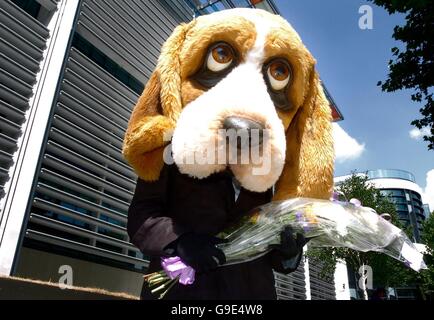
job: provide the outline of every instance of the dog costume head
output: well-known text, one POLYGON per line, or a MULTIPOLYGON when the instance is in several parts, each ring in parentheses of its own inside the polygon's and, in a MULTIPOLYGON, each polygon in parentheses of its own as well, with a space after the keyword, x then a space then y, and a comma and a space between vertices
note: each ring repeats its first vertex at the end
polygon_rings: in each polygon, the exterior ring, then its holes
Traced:
POLYGON ((303 44, 299 36, 284 18, 259 9, 232 9, 200 17, 189 23, 178 26, 164 45, 156 68, 134 110, 125 136, 123 154, 141 178, 147 181, 157 180, 164 163, 163 155, 173 132, 172 147, 174 160, 181 172, 197 178, 204 178, 229 167, 242 186, 251 191, 262 192, 275 185, 275 200, 297 197, 329 198, 332 190, 334 156, 331 129, 331 111, 315 68, 315 60, 303 44), (227 158, 223 161, 193 163, 183 161, 195 154, 204 154, 210 144, 218 146, 222 139, 220 131, 227 128, 267 131, 267 140, 260 134, 260 143, 263 147, 263 159, 270 159, 269 170, 264 174, 254 174, 254 169, 264 164, 258 163, 229 163, 227 158))

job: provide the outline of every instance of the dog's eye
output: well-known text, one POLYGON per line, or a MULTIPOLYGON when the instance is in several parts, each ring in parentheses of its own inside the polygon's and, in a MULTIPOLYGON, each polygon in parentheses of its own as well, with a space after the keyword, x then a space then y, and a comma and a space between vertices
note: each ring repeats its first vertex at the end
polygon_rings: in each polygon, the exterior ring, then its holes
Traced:
POLYGON ((232 49, 228 44, 220 43, 212 48, 208 55, 207 63, 207 67, 210 71, 217 72, 223 71, 231 65, 235 57, 232 49))
POLYGON ((289 65, 284 59, 279 59, 272 62, 268 65, 267 74, 270 84, 273 90, 278 91, 285 89, 291 79, 291 70, 289 65))
POLYGON ((194 79, 197 84, 207 89, 213 88, 215 86, 225 77, 229 74, 239 61, 237 51, 230 45, 224 42, 217 42, 207 49, 207 53, 201 67, 196 74, 192 75, 191 78, 194 79))

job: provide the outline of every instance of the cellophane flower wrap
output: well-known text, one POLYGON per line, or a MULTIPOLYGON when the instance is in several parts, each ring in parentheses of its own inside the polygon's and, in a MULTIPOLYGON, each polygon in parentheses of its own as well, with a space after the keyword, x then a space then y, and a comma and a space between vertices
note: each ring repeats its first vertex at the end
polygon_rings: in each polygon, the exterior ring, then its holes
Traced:
MULTIPOLYGON (((398 228, 380 216, 372 209, 354 203, 303 198, 296 198, 288 200, 269 203, 254 210, 235 225, 230 227, 218 236, 228 241, 217 246, 226 254, 227 265, 245 262, 259 258, 267 253, 271 244, 280 244, 280 232, 289 224, 297 233, 301 233, 307 238, 312 238, 308 245, 315 247, 345 247, 364 252, 371 251, 381 252, 401 261, 416 271, 426 268, 422 255, 402 230, 398 228)), ((162 292, 159 298, 163 298, 173 285, 177 282, 187 285, 194 283, 194 269, 184 264, 178 257, 162 258, 163 271, 145 276, 145 280, 151 288, 152 292, 162 292)))

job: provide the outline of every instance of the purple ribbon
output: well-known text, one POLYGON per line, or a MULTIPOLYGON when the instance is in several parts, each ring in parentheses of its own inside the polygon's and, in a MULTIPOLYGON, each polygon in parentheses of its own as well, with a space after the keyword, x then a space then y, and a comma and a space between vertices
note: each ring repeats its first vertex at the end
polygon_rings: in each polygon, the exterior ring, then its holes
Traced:
POLYGON ((173 280, 179 277, 179 283, 186 285, 190 285, 194 283, 195 279, 195 270, 191 267, 182 262, 181 258, 176 256, 177 257, 163 258, 161 264, 168 277, 173 280))

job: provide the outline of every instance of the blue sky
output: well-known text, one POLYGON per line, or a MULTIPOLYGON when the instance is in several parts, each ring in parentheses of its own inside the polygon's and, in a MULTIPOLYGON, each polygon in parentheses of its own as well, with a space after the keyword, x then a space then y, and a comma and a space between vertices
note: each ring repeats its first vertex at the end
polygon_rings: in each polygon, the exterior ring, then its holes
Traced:
MULTIPOLYGON (((409 92, 383 93, 377 85, 377 81, 386 79, 388 61, 392 58, 390 49, 398 44, 392 37, 394 26, 404 22, 404 16, 389 16, 383 8, 375 6, 371 2, 354 0, 306 0, 300 1, 274 0, 283 15, 299 33, 304 43, 318 61, 318 72, 346 119, 338 124, 358 142, 352 141, 347 148, 351 153, 351 148, 360 148, 354 151, 354 158, 336 162, 335 175, 344 175, 353 170, 361 171, 380 168, 394 168, 407 170, 414 174, 419 185, 425 189, 427 182, 427 173, 434 169, 434 151, 428 151, 426 142, 412 138, 409 133, 414 127, 410 125, 411 121, 419 117, 419 106, 411 101, 409 92), (373 8, 373 30, 363 30, 359 29, 359 7, 367 4, 373 8), (363 145, 364 149, 360 152, 363 145)), ((434 172, 433 170, 431 184, 426 191, 434 198, 434 172)))

